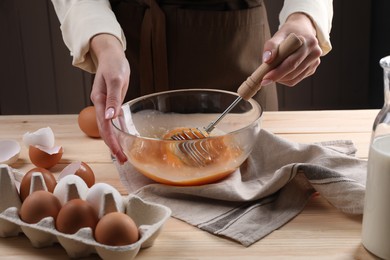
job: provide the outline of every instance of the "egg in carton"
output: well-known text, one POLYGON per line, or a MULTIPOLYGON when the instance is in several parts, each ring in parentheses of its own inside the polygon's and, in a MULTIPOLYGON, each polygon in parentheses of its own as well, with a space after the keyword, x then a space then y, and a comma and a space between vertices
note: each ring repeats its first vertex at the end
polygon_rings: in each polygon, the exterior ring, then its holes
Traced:
MULTIPOLYGON (((100 219, 110 212, 122 212, 130 216, 135 223, 140 236, 138 240, 131 244, 120 246, 111 246, 97 242, 94 236, 94 231, 88 227, 82 228, 73 234, 67 234, 57 230, 55 220, 51 217, 42 218, 37 224, 30 224, 23 221, 20 217, 20 211, 22 204, 19 195, 16 182, 11 168, 6 165, 0 165, 0 237, 6 237, 17 236, 22 232, 27 236, 34 247, 41 248, 50 246, 58 242, 66 251, 69 256, 73 258, 85 257, 93 254, 97 254, 103 259, 132 259, 136 256, 140 249, 152 246, 156 238, 160 232, 164 224, 171 214, 171 210, 165 206, 145 201, 137 196, 131 195, 124 197, 114 188, 108 184, 100 183, 96 183, 89 189, 83 180, 75 175, 70 175, 60 179, 53 193, 59 200, 62 205, 71 200, 75 199, 79 199, 87 201, 92 205, 100 219)), ((30 187, 30 194, 35 191, 40 190, 47 190, 46 186, 41 173, 37 172, 32 175, 30 187)))

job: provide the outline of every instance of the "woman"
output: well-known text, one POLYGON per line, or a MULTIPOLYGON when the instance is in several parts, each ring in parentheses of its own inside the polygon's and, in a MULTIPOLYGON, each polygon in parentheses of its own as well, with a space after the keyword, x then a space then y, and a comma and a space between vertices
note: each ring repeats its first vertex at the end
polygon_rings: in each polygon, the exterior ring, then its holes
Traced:
POLYGON ((278 110, 275 81, 288 86, 294 86, 303 79, 313 74, 320 63, 320 58, 331 50, 329 35, 333 13, 331 0, 286 0, 280 14, 280 28, 271 38, 264 1, 260 0, 128 0, 77 0, 52 0, 60 22, 64 40, 73 57, 73 65, 92 73, 96 73, 90 97, 96 108, 100 134, 120 163, 124 163, 126 159, 113 133, 110 119, 116 117, 123 101, 154 92, 182 88, 216 88, 234 91, 263 62, 271 62, 276 54, 275 49, 291 32, 300 36, 304 43, 302 47, 291 55, 276 68, 266 75, 261 83, 263 87, 254 98, 267 110, 278 110))

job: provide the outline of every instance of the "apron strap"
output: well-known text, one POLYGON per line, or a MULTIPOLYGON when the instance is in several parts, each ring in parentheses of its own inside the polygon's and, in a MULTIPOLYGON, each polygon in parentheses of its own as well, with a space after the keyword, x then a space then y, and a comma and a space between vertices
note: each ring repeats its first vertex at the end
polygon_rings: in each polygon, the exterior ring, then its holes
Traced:
POLYGON ((145 0, 145 2, 148 7, 145 11, 144 17, 142 22, 141 33, 140 58, 140 73, 141 95, 149 94, 158 91, 169 90, 167 53, 166 38, 165 15, 155 0, 145 0))

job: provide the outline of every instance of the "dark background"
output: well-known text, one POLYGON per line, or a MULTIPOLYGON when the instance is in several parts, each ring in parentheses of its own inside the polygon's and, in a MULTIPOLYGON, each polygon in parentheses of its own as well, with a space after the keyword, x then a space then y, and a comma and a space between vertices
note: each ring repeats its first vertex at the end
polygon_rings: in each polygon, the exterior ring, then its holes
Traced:
MULTIPOLYGON (((89 96, 93 76, 71 66, 71 57, 62 40, 58 20, 50 0, 0 0, 0 48, 1 52, 0 73, 0 114, 58 114, 77 113, 84 107, 90 104, 89 96)), ((322 58, 322 62, 316 73, 293 88, 278 86, 280 110, 356 109, 379 108, 383 106, 383 87, 382 70, 379 64, 379 59, 390 54, 390 23, 385 18, 390 9, 390 0, 353 1, 338 1, 334 0, 334 16, 331 35, 333 50, 326 56, 322 58)), ((266 0, 272 32, 276 31, 278 24, 278 14, 284 0, 266 0)))

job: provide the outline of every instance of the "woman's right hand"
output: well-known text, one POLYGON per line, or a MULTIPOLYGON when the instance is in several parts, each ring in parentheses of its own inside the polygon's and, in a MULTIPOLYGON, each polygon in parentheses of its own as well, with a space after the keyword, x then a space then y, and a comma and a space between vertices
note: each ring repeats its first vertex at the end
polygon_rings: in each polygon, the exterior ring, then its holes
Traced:
POLYGON ((113 154, 121 164, 128 160, 123 152, 113 131, 113 127, 111 123, 111 119, 117 117, 124 99, 128 88, 130 73, 130 67, 120 42, 116 37, 109 34, 100 34, 93 37, 90 44, 93 54, 97 60, 97 69, 91 92, 91 99, 94 104, 96 110, 96 114, 100 135, 113 154))
POLYGON ((316 29, 310 18, 305 13, 295 13, 290 15, 286 21, 274 35, 271 39, 266 42, 264 46, 265 53, 264 51, 263 61, 269 63, 275 58, 276 52, 274 51, 277 47, 290 33, 294 33, 300 37, 304 44, 300 48, 287 58, 277 67, 265 75, 261 84, 264 86, 273 82, 277 82, 289 86, 294 86, 305 78, 314 74, 321 61, 322 50, 316 37, 316 29))

